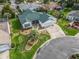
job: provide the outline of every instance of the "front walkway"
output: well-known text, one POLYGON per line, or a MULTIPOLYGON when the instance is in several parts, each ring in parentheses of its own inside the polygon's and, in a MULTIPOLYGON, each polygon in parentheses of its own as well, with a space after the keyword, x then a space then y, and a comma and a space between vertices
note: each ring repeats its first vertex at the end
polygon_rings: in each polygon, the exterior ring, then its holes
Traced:
POLYGON ((51 26, 47 28, 46 29, 50 35, 52 39, 65 36, 65 34, 61 28, 56 24, 53 25, 55 26, 51 26))

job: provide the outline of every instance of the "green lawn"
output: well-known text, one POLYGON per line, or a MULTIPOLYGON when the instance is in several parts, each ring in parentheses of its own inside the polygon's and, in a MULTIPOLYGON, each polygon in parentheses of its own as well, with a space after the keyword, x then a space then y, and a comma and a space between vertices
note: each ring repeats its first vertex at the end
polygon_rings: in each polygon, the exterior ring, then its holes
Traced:
POLYGON ((12 38, 11 40, 13 45, 15 45, 15 47, 14 48, 10 50, 10 59, 32 59, 32 58, 36 51, 43 43, 49 39, 50 39, 50 36, 47 34, 41 34, 37 44, 34 45, 30 51, 28 51, 24 50, 25 45, 27 41, 27 34, 26 36, 19 33, 19 31, 21 28, 21 26, 18 20, 14 19, 13 18, 10 22, 10 23, 12 26, 12 36, 11 34, 12 38))
POLYGON ((79 32, 79 30, 72 28, 68 28, 67 26, 69 23, 70 22, 65 19, 59 19, 58 21, 58 25, 62 28, 66 35, 74 36, 75 35, 79 32))
POLYGON ((58 24, 62 29, 65 33, 67 35, 72 36, 76 35, 79 31, 79 30, 72 28, 68 28, 69 21, 66 19, 65 19, 68 13, 74 9, 71 8, 66 8, 62 11, 61 11, 63 14, 63 18, 62 18, 58 20, 58 24))

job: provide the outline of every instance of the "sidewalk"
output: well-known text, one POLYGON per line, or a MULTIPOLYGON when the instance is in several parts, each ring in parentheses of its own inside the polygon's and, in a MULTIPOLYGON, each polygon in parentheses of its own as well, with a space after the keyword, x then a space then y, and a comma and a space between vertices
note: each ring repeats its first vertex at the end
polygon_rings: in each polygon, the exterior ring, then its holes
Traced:
POLYGON ((0 54, 0 59, 9 59, 9 51, 7 51, 5 52, 0 54))
POLYGON ((65 35, 65 34, 61 28, 56 24, 53 26, 51 26, 47 28, 46 29, 50 35, 52 39, 60 37, 64 37, 65 35))

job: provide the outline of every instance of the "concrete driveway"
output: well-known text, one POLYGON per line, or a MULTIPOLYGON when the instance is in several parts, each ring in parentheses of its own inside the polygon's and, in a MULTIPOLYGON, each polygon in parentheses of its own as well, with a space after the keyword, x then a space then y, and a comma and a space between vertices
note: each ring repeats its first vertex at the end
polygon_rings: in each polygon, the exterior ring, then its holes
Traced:
POLYGON ((65 36, 65 34, 61 28, 56 24, 54 24, 54 25, 47 28, 46 29, 50 35, 52 39, 53 38, 56 38, 65 36))

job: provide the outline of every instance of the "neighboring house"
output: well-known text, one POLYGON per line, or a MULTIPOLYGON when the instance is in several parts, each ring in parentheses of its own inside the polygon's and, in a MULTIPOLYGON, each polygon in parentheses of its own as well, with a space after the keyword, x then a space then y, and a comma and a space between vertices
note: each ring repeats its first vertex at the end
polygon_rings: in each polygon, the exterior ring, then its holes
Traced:
POLYGON ((56 10, 54 9, 58 10, 61 10, 63 8, 60 6, 55 2, 51 2, 50 4, 42 4, 41 8, 42 7, 43 9, 52 10, 56 10))
POLYGON ((77 10, 69 12, 66 18, 70 21, 73 22, 79 22, 79 10, 77 10))
POLYGON ((19 7, 21 11, 27 10, 28 9, 33 10, 39 8, 41 5, 38 3, 26 3, 28 4, 24 3, 20 3, 22 4, 18 4, 19 7))
POLYGON ((29 28, 33 26, 33 22, 35 24, 36 23, 40 24, 41 27, 47 27, 53 25, 55 22, 56 24, 57 19, 54 17, 45 13, 37 12, 26 9, 28 10, 25 11, 20 15, 18 17, 20 21, 22 26, 24 29, 29 28))

